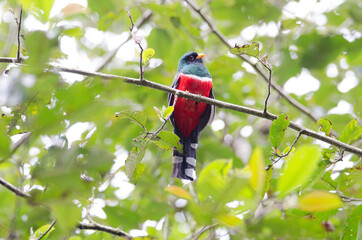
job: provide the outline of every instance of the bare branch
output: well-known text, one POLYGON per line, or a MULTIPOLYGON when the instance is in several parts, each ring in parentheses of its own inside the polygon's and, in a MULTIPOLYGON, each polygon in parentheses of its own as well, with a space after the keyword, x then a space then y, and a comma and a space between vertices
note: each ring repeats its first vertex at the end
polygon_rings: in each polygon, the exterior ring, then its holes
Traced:
POLYGON ((0 62, 5 63, 18 63, 18 62, 17 58, 5 57, 0 57, 0 62))
POLYGON ((20 12, 19 21, 17 21, 18 26, 17 39, 17 57, 16 55, 17 62, 21 62, 20 51, 21 46, 20 45, 20 34, 21 30, 22 16, 23 10, 21 7, 20 12))
POLYGON ((139 62, 140 68, 140 80, 143 81, 143 76, 144 72, 143 67, 143 61, 142 57, 144 49, 143 48, 141 44, 141 37, 139 40, 136 35, 137 29, 134 24, 132 18, 131 14, 129 10, 127 10, 128 16, 131 22, 131 27, 129 27, 129 29, 131 33, 131 35, 135 42, 139 47, 141 51, 140 52, 140 64, 139 62))
MULTIPOLYGON (((202 96, 182 91, 154 82, 144 79, 141 81, 138 79, 123 76, 93 72, 86 71, 67 68, 53 65, 47 65, 57 71, 64 72, 68 72, 82 75, 87 76, 96 76, 101 77, 105 79, 118 79, 122 80, 126 83, 138 85, 160 90, 169 93, 174 94, 178 94, 179 97, 190 99, 206 103, 221 108, 227 109, 252 115, 269 120, 273 120, 278 119, 276 115, 271 113, 264 115, 263 111, 258 110, 234 104, 217 100, 202 96)), ((299 131, 304 130, 302 134, 317 139, 335 146, 339 148, 343 148, 347 151, 362 156, 362 149, 353 146, 323 135, 293 122, 290 122, 289 128, 299 131)))
MULTIPOLYGON (((94 76, 100 77, 106 80, 109 79, 117 79, 121 80, 126 83, 131 84, 148 87, 172 94, 177 94, 181 97, 194 100, 216 106, 217 107, 227 109, 238 112, 240 112, 266 119, 271 120, 277 119, 277 116, 275 114, 269 113, 266 116, 263 111, 258 110, 230 103, 217 100, 183 91, 178 90, 161 84, 144 79, 142 80, 134 78, 116 75, 88 71, 80 70, 58 66, 51 64, 46 65, 49 67, 48 72, 53 70, 61 72, 66 72, 78 74, 85 76, 94 76)), ((322 141, 330 144, 339 148, 343 148, 347 151, 362 156, 362 150, 356 147, 342 142, 333 138, 325 136, 310 129, 308 129, 294 122, 290 122, 289 128, 299 131, 303 130, 302 134, 322 141)))
POLYGON ((53 221, 49 227, 46 231, 47 232, 45 232, 36 240, 39 240, 43 238, 52 228, 56 222, 56 219, 54 220, 53 221))
POLYGON ((98 223, 94 222, 90 223, 79 223, 79 225, 77 227, 82 230, 95 230, 105 232, 118 236, 123 237, 128 240, 133 239, 132 236, 125 232, 119 229, 110 227, 108 226, 102 225, 98 223))
POLYGON ((17 195, 24 198, 28 198, 31 197, 30 194, 27 193, 17 188, 10 183, 1 178, 0 179, 0 184, 2 185, 17 195))
MULTIPOLYGON (((310 110, 293 98, 289 96, 290 95, 286 92, 285 92, 283 88, 277 84, 271 81, 270 83, 272 88, 278 92, 278 94, 288 101, 289 103, 300 111, 302 112, 314 121, 317 122, 318 119, 314 116, 313 115, 310 110)), ((202 13, 200 8, 194 3, 190 0, 185 0, 185 1, 204 21, 209 27, 210 29, 229 49, 233 47, 229 42, 227 38, 216 28, 206 16, 202 13)), ((253 63, 249 60, 249 59, 244 56, 239 55, 240 58, 244 61, 251 65, 263 78, 266 82, 269 79, 264 73, 259 66, 253 63)))

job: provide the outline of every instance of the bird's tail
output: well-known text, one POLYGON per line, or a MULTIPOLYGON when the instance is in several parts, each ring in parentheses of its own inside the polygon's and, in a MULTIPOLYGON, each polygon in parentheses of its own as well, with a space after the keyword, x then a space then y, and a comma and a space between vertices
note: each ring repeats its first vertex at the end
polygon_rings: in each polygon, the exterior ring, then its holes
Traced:
POLYGON ((185 179, 193 181, 196 179, 196 173, 195 169, 196 165, 196 159, 198 143, 198 134, 190 134, 192 135, 188 138, 184 138, 180 140, 183 145, 183 153, 181 153, 175 148, 173 151, 173 167, 171 176, 176 177, 181 179, 185 179))

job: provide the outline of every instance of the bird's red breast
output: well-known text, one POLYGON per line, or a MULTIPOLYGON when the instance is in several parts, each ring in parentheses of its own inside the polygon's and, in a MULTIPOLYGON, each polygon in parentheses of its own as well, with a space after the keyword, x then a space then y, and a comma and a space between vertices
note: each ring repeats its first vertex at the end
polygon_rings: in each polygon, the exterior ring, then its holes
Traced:
MULTIPOLYGON (((187 138, 189 137, 191 133, 197 126, 199 124, 200 118, 204 113, 206 109, 207 103, 197 102, 195 100, 187 99, 180 97, 177 100, 174 111, 174 116, 175 122, 178 128, 184 137, 187 138)), ((179 74, 179 83, 177 88, 178 90, 187 91, 191 93, 209 97, 210 91, 212 87, 212 79, 208 77, 200 77, 193 75, 179 74)))

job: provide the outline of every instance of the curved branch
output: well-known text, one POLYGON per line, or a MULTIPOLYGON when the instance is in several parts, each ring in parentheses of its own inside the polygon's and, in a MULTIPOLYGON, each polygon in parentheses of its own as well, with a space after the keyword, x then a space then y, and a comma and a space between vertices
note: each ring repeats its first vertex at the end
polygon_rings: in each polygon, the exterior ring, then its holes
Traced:
MULTIPOLYGON (((286 92, 285 92, 283 88, 274 82, 270 82, 272 88, 278 92, 278 94, 288 101, 290 104, 302 112, 314 121, 317 122, 318 120, 311 112, 311 111, 299 102, 293 98, 289 96, 290 95, 286 92)), ((185 0, 185 1, 203 20, 209 27, 210 29, 229 49, 233 47, 229 42, 227 38, 216 28, 206 16, 202 13, 200 8, 194 3, 190 0, 185 0)), ((256 72, 262 76, 264 80, 268 82, 268 77, 262 70, 259 66, 253 63, 247 58, 245 56, 239 55, 241 59, 249 64, 254 68, 256 72)))
MULTIPOLYGON (((262 111, 230 103, 217 100, 202 96, 197 95, 182 91, 177 90, 173 88, 145 79, 142 80, 134 78, 116 75, 87 71, 68 68, 51 64, 46 65, 51 69, 56 71, 73 73, 78 74, 85 76, 89 76, 100 77, 106 79, 117 79, 122 80, 126 83, 147 87, 163 91, 169 93, 176 94, 180 97, 186 98, 206 103, 217 107, 231 110, 244 113, 266 119, 271 120, 277 119, 277 115, 270 113, 266 114, 262 111)), ((357 154, 362 156, 362 149, 353 146, 342 142, 333 138, 328 137, 293 122, 290 122, 289 128, 293 129, 299 132, 303 130, 302 134, 322 141, 330 144, 339 148, 342 148, 349 152, 357 154)))
MULTIPOLYGON (((197 95, 182 91, 145 79, 141 81, 139 79, 116 75, 72 69, 54 65, 50 64, 48 66, 56 71, 66 72, 78 74, 86 76, 95 76, 100 77, 106 79, 118 79, 122 80, 127 83, 132 84, 138 85, 160 90, 168 93, 177 94, 181 97, 203 102, 217 107, 231 110, 244 113, 266 119, 271 120, 277 119, 277 115, 270 113, 265 115, 263 111, 258 110, 234 104, 213 99, 197 95)), ((362 149, 353 146, 323 135, 312 130, 306 128, 294 122, 290 122, 289 128, 293 129, 299 132, 303 130, 302 134, 317 139, 335 146, 339 148, 342 148, 349 152, 357 154, 362 156, 362 149)))
POLYGON ((106 232, 117 236, 123 237, 128 240, 134 239, 132 237, 132 236, 125 232, 119 229, 110 227, 108 226, 102 225, 98 223, 94 222, 90 223, 79 223, 77 227, 82 230, 94 230, 106 232))

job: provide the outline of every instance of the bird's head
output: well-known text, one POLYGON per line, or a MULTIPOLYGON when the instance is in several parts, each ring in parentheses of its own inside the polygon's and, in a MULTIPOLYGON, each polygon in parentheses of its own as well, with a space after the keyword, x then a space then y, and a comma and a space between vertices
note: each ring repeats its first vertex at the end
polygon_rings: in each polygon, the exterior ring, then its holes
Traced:
POLYGON ((195 52, 190 52, 185 54, 180 58, 178 66, 178 72, 180 73, 196 75, 200 77, 208 77, 212 78, 209 72, 203 63, 202 58, 206 55, 202 54, 199 54, 195 52))

